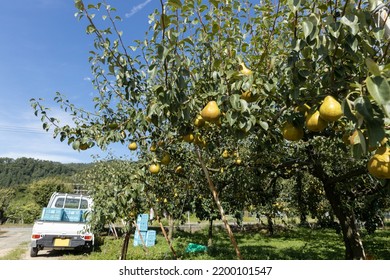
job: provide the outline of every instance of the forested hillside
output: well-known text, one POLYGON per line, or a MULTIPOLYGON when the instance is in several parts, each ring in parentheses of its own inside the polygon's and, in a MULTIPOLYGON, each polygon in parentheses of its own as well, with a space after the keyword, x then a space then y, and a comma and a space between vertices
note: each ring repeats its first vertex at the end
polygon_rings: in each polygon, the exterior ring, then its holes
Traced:
POLYGON ((6 158, 0 158, 0 188, 5 187, 14 186, 22 184, 26 184, 30 183, 35 180, 46 177, 53 176, 58 176, 62 175, 66 176, 73 175, 76 171, 80 171, 80 169, 85 168, 89 164, 79 164, 73 163, 69 164, 65 164, 57 162, 43 160, 39 160, 30 158, 20 158, 16 159, 6 158))

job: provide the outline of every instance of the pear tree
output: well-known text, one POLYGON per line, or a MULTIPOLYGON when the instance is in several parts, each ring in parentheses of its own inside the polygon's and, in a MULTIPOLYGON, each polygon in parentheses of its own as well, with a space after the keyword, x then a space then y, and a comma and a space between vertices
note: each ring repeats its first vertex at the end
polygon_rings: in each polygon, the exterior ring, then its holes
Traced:
MULTIPOLYGON (((196 145, 188 151, 197 159, 196 166, 202 171, 238 257, 242 257, 233 234, 227 222, 219 194, 219 186, 214 182, 207 164, 212 155, 223 152, 218 139, 232 139, 230 149, 239 145, 241 139, 256 139, 264 143, 283 143, 284 123, 291 123, 290 128, 300 128, 298 137, 290 138, 284 149, 298 149, 308 160, 308 170, 322 182, 326 195, 341 225, 346 249, 346 258, 364 258, 365 256, 353 214, 335 185, 347 182, 348 177, 364 175, 367 169, 362 163, 370 154, 369 147, 379 147, 386 135, 388 119, 389 65, 387 29, 375 20, 377 1, 296 1, 286 0, 262 2, 230 0, 221 1, 177 0, 160 1, 161 7, 149 16, 150 25, 145 38, 132 42, 125 42, 126 27, 108 3, 85 4, 83 0, 75 0, 78 18, 87 21, 87 33, 94 37, 94 49, 90 53, 91 68, 97 93, 93 100, 95 112, 88 112, 76 106, 58 93, 55 99, 62 108, 74 116, 75 126, 60 125, 40 100, 32 99, 32 105, 47 130, 54 125, 54 136, 81 151, 95 145, 104 149, 111 143, 120 142, 127 145, 133 141, 145 146, 160 142, 171 145, 183 139, 193 140, 196 145), (345 132, 358 130, 355 144, 350 149, 357 161, 346 162, 346 154, 332 153, 329 149, 338 147, 345 132), (341 174, 331 167, 341 166, 341 174), (355 167, 349 171, 342 169, 350 166, 355 167), (324 147, 328 152, 322 154, 324 147)), ((271 164, 264 162, 258 165, 259 169, 271 164)), ((263 158, 260 149, 254 157, 263 158)), ((240 164, 243 159, 237 158, 235 163, 240 164)), ((157 160, 148 158, 150 165, 157 160)))
POLYGON ((142 213, 147 210, 147 197, 144 191, 144 187, 143 181, 145 169, 141 164, 127 160, 111 158, 110 160, 98 161, 90 168, 79 174, 79 179, 87 188, 89 192, 94 198, 93 214, 89 218, 89 222, 94 231, 101 231, 105 225, 109 225, 110 229, 115 230, 115 226, 119 223, 122 226, 124 234, 121 252, 119 258, 123 260, 126 259, 131 233, 137 218, 137 214, 142 213))

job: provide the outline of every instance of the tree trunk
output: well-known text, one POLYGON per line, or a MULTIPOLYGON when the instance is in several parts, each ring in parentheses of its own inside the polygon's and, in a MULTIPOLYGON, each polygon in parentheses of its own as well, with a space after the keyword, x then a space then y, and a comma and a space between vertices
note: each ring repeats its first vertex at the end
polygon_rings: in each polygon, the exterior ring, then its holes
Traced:
POLYGON ((174 226, 174 220, 171 214, 168 214, 168 229, 169 227, 168 236, 169 240, 172 240, 173 236, 174 226))
POLYGON ((274 228, 272 219, 272 215, 270 214, 266 214, 267 220, 268 230, 270 235, 273 235, 274 233, 274 228))
POLYGON ((339 194, 337 194, 335 190, 336 188, 335 184, 324 184, 325 193, 330 203, 335 214, 339 221, 342 233, 346 251, 345 252, 345 259, 349 260, 358 259, 364 259, 366 258, 364 249, 360 235, 358 229, 356 222, 355 216, 353 210, 346 207, 344 207, 339 194))
POLYGON ((120 260, 126 260, 127 250, 128 252, 128 246, 130 238, 130 234, 131 233, 127 232, 125 234, 123 243, 121 253, 120 260))
POLYGON ((213 238, 213 219, 210 219, 209 222, 208 237, 208 246, 212 246, 213 238))
POLYGON ((365 259, 366 257, 364 249, 357 225, 353 209, 347 205, 340 193, 337 191, 336 184, 344 181, 355 176, 359 176, 363 174, 361 169, 351 170, 344 174, 331 178, 328 175, 325 171, 319 159, 314 158, 309 146, 307 148, 308 155, 313 159, 313 167, 312 171, 314 176, 318 178, 322 182, 325 192, 325 194, 330 204, 335 215, 339 221, 345 246, 345 259, 349 260, 356 259, 365 259))
POLYGON ((305 200, 303 193, 303 189, 302 176, 303 176, 301 172, 298 172, 297 177, 296 187, 297 197, 297 201, 300 219, 300 226, 306 226, 308 225, 307 216, 307 203, 305 200))

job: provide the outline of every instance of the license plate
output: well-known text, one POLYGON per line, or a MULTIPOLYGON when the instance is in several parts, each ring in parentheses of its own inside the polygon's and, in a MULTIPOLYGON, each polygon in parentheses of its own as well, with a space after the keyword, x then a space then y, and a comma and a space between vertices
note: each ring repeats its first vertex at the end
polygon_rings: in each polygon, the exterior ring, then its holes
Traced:
POLYGON ((70 244, 70 240, 68 239, 55 238, 54 241, 54 246, 59 247, 68 247, 70 244))

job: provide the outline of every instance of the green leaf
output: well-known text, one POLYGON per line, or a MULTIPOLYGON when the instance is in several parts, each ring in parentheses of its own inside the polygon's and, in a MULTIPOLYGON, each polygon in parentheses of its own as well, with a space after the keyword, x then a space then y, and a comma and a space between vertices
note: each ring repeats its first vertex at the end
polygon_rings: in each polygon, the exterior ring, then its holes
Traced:
POLYGON ((232 107, 232 108, 236 110, 240 110, 239 105, 238 105, 240 101, 240 96, 238 94, 234 94, 230 96, 229 100, 232 107))
POLYGON ((299 0, 288 0, 288 5, 291 11, 291 12, 295 13, 298 10, 301 3, 301 1, 299 0))
POLYGON ((353 19, 347 17, 349 16, 343 16, 340 20, 340 22, 345 25, 351 28, 351 32, 354 36, 355 35, 357 34, 359 30, 358 17, 354 15, 351 15, 349 17, 351 17, 353 16, 353 19))
POLYGON ((232 111, 228 111, 226 114, 226 117, 228 122, 230 126, 233 126, 234 124, 237 120, 238 115, 237 113, 232 111))
POLYGON ((342 107, 343 113, 347 118, 355 123, 357 122, 357 118, 356 117, 352 112, 352 108, 354 104, 355 103, 347 99, 344 99, 342 103, 342 107))
POLYGON ((241 104, 241 112, 244 112, 248 110, 248 105, 247 101, 243 100, 244 99, 239 99, 239 100, 241 104))
POLYGON ((263 129, 267 131, 269 128, 269 124, 267 122, 263 121, 261 121, 260 119, 259 124, 263 129))
POLYGON ((352 146, 352 153, 354 158, 360 159, 364 153, 365 153, 363 149, 363 145, 361 144, 357 144, 352 146))
POLYGON ((82 1, 80 0, 75 0, 75 6, 78 10, 82 11, 80 10, 84 10, 84 6, 82 1))
POLYGON ((375 76, 377 77, 367 77, 366 82, 367 88, 370 94, 374 99, 382 108, 387 117, 390 117, 390 86, 386 79, 380 76, 375 76))
POLYGON ((168 0, 168 5, 176 9, 180 9, 182 8, 182 4, 180 0, 168 0))
POLYGON ((372 107, 370 102, 367 98, 361 97, 360 97, 356 99, 354 103, 355 103, 355 108, 358 113, 367 121, 369 121, 373 120, 373 112, 372 107))
POLYGON ((368 134, 369 146, 374 147, 378 146, 385 136, 384 126, 382 121, 378 119, 375 119, 368 122, 367 121, 368 134))
POLYGON ((362 147, 365 152, 366 147, 365 149, 366 145, 366 139, 364 135, 361 130, 358 130, 358 141, 357 143, 363 144, 361 145, 365 147, 362 147))
POLYGON ((314 26, 312 22, 307 20, 302 23, 303 29, 304 34, 305 38, 309 37, 313 30, 314 26))
POLYGON ((86 29, 86 31, 89 35, 90 34, 96 31, 95 27, 92 25, 88 25, 86 29))
POLYGON ((375 61, 374 62, 371 58, 367 58, 366 57, 365 62, 369 70, 372 74, 376 76, 380 76, 381 74, 380 68, 379 67, 375 61))

